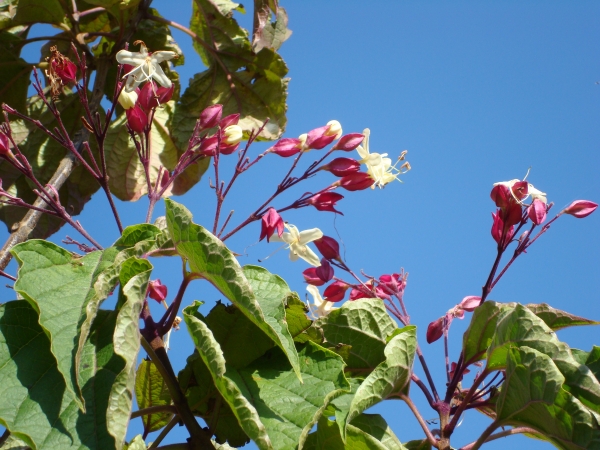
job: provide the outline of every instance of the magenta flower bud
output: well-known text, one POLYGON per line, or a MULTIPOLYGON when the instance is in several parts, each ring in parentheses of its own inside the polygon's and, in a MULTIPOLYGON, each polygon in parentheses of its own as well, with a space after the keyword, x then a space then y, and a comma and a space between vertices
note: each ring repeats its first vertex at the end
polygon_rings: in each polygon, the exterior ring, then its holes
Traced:
POLYGON ((229 145, 224 145, 222 144, 219 148, 219 152, 220 154, 229 155, 233 153, 238 149, 240 144, 238 142, 237 144, 229 145))
POLYGON ((309 149, 321 149, 328 145, 336 139, 336 134, 331 135, 327 134, 329 130, 329 126, 328 125, 311 130, 308 134, 304 146, 309 149))
POLYGON ((10 144, 8 136, 3 133, 0 133, 0 156, 3 156, 8 154, 11 153, 10 148, 10 144))
POLYGON ((339 245, 336 240, 330 237, 326 236, 322 236, 322 237, 313 241, 319 251, 325 259, 330 260, 340 260, 339 245))
POLYGON ((353 174, 345 176, 333 184, 333 186, 339 186, 349 191, 355 191, 367 189, 373 185, 375 181, 371 178, 369 174, 364 172, 358 172, 353 174))
POLYGON ((336 176, 342 177, 358 172, 360 169, 360 164, 357 160, 349 158, 345 158, 341 157, 333 160, 329 163, 320 169, 329 171, 336 176))
POLYGON ((174 91, 175 85, 173 84, 168 88, 161 86, 156 90, 156 92, 158 99, 159 104, 164 104, 170 101, 174 93, 174 91))
POLYGON ((474 311, 474 309, 480 305, 481 301, 481 297, 477 296, 468 296, 463 299, 459 305, 462 310, 470 312, 474 311))
POLYGON ((518 224, 522 219, 523 213, 521 204, 516 203, 511 203, 508 207, 503 209, 503 217, 506 225, 509 226, 518 224))
POLYGON ((307 198, 307 203, 313 206, 320 211, 329 211, 343 215, 343 213, 335 209, 335 206, 338 201, 344 198, 344 196, 340 194, 333 192, 324 192, 319 194, 314 195, 308 199, 307 198))
POLYGON ((354 301, 363 298, 370 298, 370 296, 368 296, 361 290, 354 288, 353 288, 350 293, 349 299, 350 301, 354 301))
POLYGON ((334 270, 331 265, 327 259, 323 258, 319 267, 315 268, 315 273, 324 283, 329 281, 333 278, 334 274, 334 270))
POLYGON ((504 233, 506 234, 506 238, 504 242, 509 242, 512 237, 514 233, 514 226, 507 227, 502 219, 502 213, 500 209, 496 213, 492 213, 493 221, 493 225, 491 231, 492 236, 497 243, 501 243, 500 242, 504 233))
POLYGON ((346 291, 350 286, 343 282, 339 281, 335 281, 335 282, 329 285, 325 290, 323 296, 325 300, 332 302, 337 302, 343 300, 346 291))
POLYGON ((427 342, 430 344, 438 340, 443 334, 444 317, 440 317, 440 318, 434 321, 429 324, 427 329, 426 336, 427 342))
POLYGON ((208 107, 203 110, 200 116, 199 121, 201 129, 207 129, 212 128, 218 125, 221 120, 223 107, 219 104, 215 104, 208 107))
POLYGON ((204 138, 201 143, 199 149, 199 153, 206 156, 214 156, 217 150, 218 142, 218 136, 209 136, 211 137, 204 138))
POLYGON ((294 155, 300 152, 302 145, 299 139, 295 138, 283 138, 278 141, 274 146, 269 149, 269 151, 278 155, 282 157, 289 157, 294 155))
POLYGON ((237 114, 232 114, 225 117, 220 121, 219 126, 223 130, 232 125, 237 125, 239 121, 240 115, 239 113, 235 113, 237 114))
POLYGON ((528 206, 527 213, 529 218, 535 225, 539 225, 545 221, 546 217, 546 206, 540 199, 535 199, 529 207, 528 206))
POLYGON ((351 133, 341 137, 339 141, 335 145, 333 149, 334 150, 351 151, 357 148, 361 144, 364 139, 364 135, 361 133, 351 133))
POLYGON ((284 228, 284 223, 281 217, 274 208, 270 207, 267 211, 262 217, 261 228, 261 232, 259 240, 263 240, 266 236, 268 243, 271 237, 276 230, 278 235, 281 238, 284 228))
POLYGON ((71 61, 66 57, 57 52, 61 56, 57 58, 52 57, 50 62, 51 66, 51 72, 58 76, 65 85, 76 81, 77 70, 77 66, 71 61))
POLYGON ((160 184, 161 188, 164 188, 169 182, 171 178, 170 173, 166 170, 164 170, 161 177, 160 184))
POLYGON ((577 218, 583 218, 589 215, 595 211, 598 206, 599 205, 595 203, 587 200, 576 200, 563 211, 565 213, 573 216, 577 218))
POLYGON ((148 119, 147 115, 140 106, 137 105, 134 107, 126 110, 126 114, 128 126, 136 133, 143 133, 148 124, 148 119))
POLYGON ((303 271, 303 276, 306 282, 306 283, 310 284, 314 286, 321 286, 325 284, 325 281, 319 277, 316 273, 317 268, 315 267, 311 267, 303 271))
POLYGON ((159 103, 157 93, 157 87, 152 81, 148 81, 141 89, 138 98, 137 103, 144 111, 149 112, 150 110, 159 106, 159 103))
POLYGON ((504 185, 498 184, 493 187, 490 196, 495 203, 498 208, 504 208, 508 206, 512 199, 512 196, 508 187, 504 185))
POLYGON ((158 280, 153 280, 149 282, 148 287, 148 294, 150 298, 155 300, 160 303, 166 299, 168 290, 166 286, 161 283, 160 279, 156 279, 158 280))

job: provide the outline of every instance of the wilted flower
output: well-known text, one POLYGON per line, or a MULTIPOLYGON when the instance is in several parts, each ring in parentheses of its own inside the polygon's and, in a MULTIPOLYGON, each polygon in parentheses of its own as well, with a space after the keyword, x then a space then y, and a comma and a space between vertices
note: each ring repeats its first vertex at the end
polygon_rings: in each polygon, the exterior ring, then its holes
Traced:
POLYGON ((162 61, 173 59, 179 57, 174 51, 157 51, 150 54, 144 42, 139 40, 134 42, 134 45, 140 45, 140 52, 133 52, 126 50, 121 50, 117 53, 116 58, 119 63, 131 65, 135 68, 123 76, 127 77, 125 89, 127 92, 131 92, 143 82, 152 80, 153 79, 166 88, 170 88, 172 84, 171 80, 167 77, 160 65, 162 61))
POLYGON ((284 223, 281 217, 274 208, 270 207, 267 211, 262 217, 261 222, 261 229, 260 240, 262 240, 266 237, 268 242, 276 230, 278 235, 281 238, 284 228, 284 223))
POLYGON ((478 307, 481 303, 481 297, 479 296, 468 296, 463 299, 459 305, 459 307, 465 311, 471 312, 474 311, 476 307, 478 307))
POLYGON ((272 236, 272 240, 276 242, 285 242, 288 246, 290 252, 289 259, 296 262, 300 257, 310 264, 316 267, 320 265, 319 257, 306 245, 309 243, 322 237, 323 233, 317 228, 306 230, 299 232, 296 226, 289 224, 285 224, 285 228, 289 231, 282 233, 281 237, 277 236, 272 236))

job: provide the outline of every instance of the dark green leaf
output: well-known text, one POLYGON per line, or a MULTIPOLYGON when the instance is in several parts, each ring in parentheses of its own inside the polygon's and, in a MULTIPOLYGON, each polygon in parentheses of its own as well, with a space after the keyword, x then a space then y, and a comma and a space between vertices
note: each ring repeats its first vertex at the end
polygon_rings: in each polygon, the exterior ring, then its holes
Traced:
POLYGON ((310 340, 318 344, 322 343, 324 339, 322 330, 313 325, 313 321, 310 320, 307 315, 308 309, 307 305, 299 299, 298 295, 294 292, 287 296, 285 310, 287 326, 295 342, 300 343, 304 343, 310 340))
POLYGON ((300 376, 298 356, 294 347, 287 339, 292 337, 285 335, 283 329, 276 325, 280 320, 275 315, 279 309, 268 308, 269 314, 267 318, 255 296, 251 286, 247 280, 237 260, 221 241, 201 226, 193 223, 191 213, 184 207, 168 199, 166 199, 166 214, 169 231, 178 252, 184 260, 188 261, 191 272, 199 275, 210 282, 218 289, 285 352, 298 376, 300 376))
POLYGON ((564 311, 559 310, 552 307, 547 304, 543 303, 541 304, 529 304, 525 306, 546 323, 552 330, 556 331, 570 326, 593 325, 600 324, 600 322, 573 315, 564 311))
POLYGON ((322 328, 326 341, 333 345, 343 344, 352 345, 347 363, 349 369, 369 369, 373 369, 385 359, 384 352, 387 337, 397 329, 396 323, 391 319, 386 310, 382 300, 378 299, 361 299, 360 301, 346 302, 341 308, 333 310, 326 316, 316 321, 315 326, 322 328))
POLYGON ((10 27, 18 25, 41 23, 45 23, 68 26, 66 19, 66 12, 63 8, 59 0, 22 0, 14 1, 7 2, 8 8, 12 17, 12 21, 2 23, 3 27, 10 27))
POLYGON ((123 231, 120 238, 114 243, 114 246, 121 247, 132 247, 139 242, 146 240, 155 240, 161 232, 159 228, 151 224, 139 224, 126 227, 123 231))
POLYGON ((594 345, 588 356, 585 362, 585 364, 592 372, 595 375, 596 379, 600 381, 600 347, 594 345))
POLYGON ((506 305, 488 300, 475 309, 469 327, 463 335, 463 352, 465 364, 471 364, 484 358, 495 331, 498 318, 501 313, 506 307, 506 305))
POLYGON ((31 64, 19 57, 23 46, 22 42, 28 32, 18 27, 8 30, 0 31, 0 103, 6 103, 19 111, 24 113, 26 109, 27 92, 30 82, 31 64))
MULTIPOLYGON (((136 376, 135 387, 135 392, 138 409, 143 409, 155 406, 167 405, 171 404, 171 397, 167 386, 162 376, 152 361, 147 360, 143 360, 138 367, 136 376)), ((150 432, 158 430, 164 427, 172 418, 173 414, 168 412, 152 414, 142 416, 145 431, 150 432)))
POLYGON ((432 446, 431 445, 427 439, 422 439, 424 440, 414 440, 407 442, 403 444, 407 450, 431 450, 432 446))

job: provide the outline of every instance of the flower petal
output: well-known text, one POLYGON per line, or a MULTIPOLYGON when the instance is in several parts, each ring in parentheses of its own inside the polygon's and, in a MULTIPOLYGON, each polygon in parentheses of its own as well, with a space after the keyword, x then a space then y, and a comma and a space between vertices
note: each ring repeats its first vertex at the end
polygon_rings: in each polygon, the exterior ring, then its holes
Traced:
POLYGON ((299 233, 298 239, 298 243, 301 245, 305 245, 308 243, 321 238, 323 234, 321 230, 317 228, 315 228, 311 229, 305 230, 299 233))
POLYGON ((163 62, 164 61, 173 59, 178 57, 177 53, 176 53, 172 51, 166 51, 162 50, 164 51, 157 51, 153 53, 152 52, 151 58, 152 62, 157 63, 163 62))
POLYGON ((145 62, 145 56, 137 52, 132 52, 125 50, 120 50, 116 55, 117 61, 121 64, 127 64, 133 66, 139 66, 145 62))
POLYGON ((153 72, 151 73, 151 77, 155 79, 160 85, 166 88, 171 88, 172 84, 171 80, 167 77, 162 68, 159 64, 153 64, 153 72))

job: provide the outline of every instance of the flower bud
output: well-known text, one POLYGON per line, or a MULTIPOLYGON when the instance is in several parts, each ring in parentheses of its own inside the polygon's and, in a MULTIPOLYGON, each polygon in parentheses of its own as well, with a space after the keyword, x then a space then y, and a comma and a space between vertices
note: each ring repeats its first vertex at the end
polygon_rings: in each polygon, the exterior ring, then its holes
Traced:
POLYGON ((340 260, 339 245, 336 240, 328 236, 322 236, 322 237, 314 241, 313 242, 319 251, 325 259, 330 260, 340 260))
POLYGON ((358 172, 353 174, 345 176, 333 184, 333 186, 339 186, 349 191, 355 191, 367 189, 373 185, 374 181, 368 173, 362 172, 358 172))
POLYGON ((546 206, 540 199, 535 199, 532 203, 527 209, 527 213, 529 218, 535 225, 539 225, 545 221, 546 217, 546 206))
POLYGON ((595 203, 587 200, 576 200, 563 211, 565 213, 573 216, 577 218, 582 218, 586 217, 595 211, 598 206, 599 205, 595 203))
POLYGON ((160 303, 166 299, 168 290, 166 286, 161 283, 160 279, 156 279, 158 280, 153 280, 148 283, 148 294, 150 298, 155 300, 160 303))
POLYGON ((222 115, 222 105, 216 104, 208 107, 203 110, 200 116, 199 120, 201 129, 208 129, 217 126, 221 119, 222 115))
POLYGON ((307 200, 307 203, 313 206, 320 211, 329 211, 343 215, 343 213, 335 209, 335 206, 338 201, 344 198, 343 195, 333 192, 324 192, 319 194, 314 195, 307 200))
POLYGON ((315 269, 315 273, 324 283, 329 281, 333 278, 334 274, 334 270, 328 260, 322 257, 321 261, 321 265, 315 269))
POLYGON ((511 204, 506 208, 503 209, 503 215, 504 221, 506 226, 517 225, 522 219, 523 213, 521 204, 515 202, 511 204))
POLYGON ((7 135, 1 132, 0 133, 0 156, 4 156, 10 153, 11 153, 10 148, 10 144, 9 139, 7 135))
POLYGON ((363 298, 370 298, 373 296, 369 296, 366 294, 361 290, 354 288, 353 288, 350 293, 349 299, 350 301, 354 301, 363 298))
POLYGON ((334 146, 333 150, 351 151, 357 148, 361 144, 364 139, 364 135, 361 133, 351 133, 341 137, 339 141, 334 146))
POLYGON ((237 125, 239 121, 240 115, 239 113, 235 113, 237 114, 232 114, 225 117, 220 121, 219 126, 221 129, 225 129, 231 125, 237 125))
POLYGON ((137 102, 140 91, 141 90, 137 88, 131 92, 127 92, 123 89, 120 93, 118 99, 119 104, 126 110, 133 108, 137 102))
POLYGON ((324 282, 316 273, 317 268, 315 267, 311 267, 303 271, 303 276, 306 282, 307 283, 314 286, 321 286, 325 284, 325 280, 324 282))
POLYGON ((171 87, 165 87, 161 86, 157 89, 156 93, 158 100, 159 104, 164 104, 170 101, 174 93, 175 85, 173 84, 172 83, 171 87))
POLYGON ((303 146, 307 149, 321 149, 328 145, 336 139, 336 134, 330 135, 326 134, 329 129, 328 125, 311 130, 307 135, 305 145, 303 146))
POLYGON ((514 226, 507 227, 507 226, 502 219, 502 212, 499 208, 496 213, 492 213, 493 221, 493 225, 491 231, 492 236, 497 243, 500 244, 503 234, 506 234, 505 243, 508 243, 512 237, 514 233, 514 226))
POLYGON ((270 207, 267 211, 262 217, 261 222, 261 232, 259 240, 263 240, 266 236, 268 242, 276 230, 278 235, 281 238, 284 228, 284 223, 281 217, 274 208, 270 207))
POLYGON ((336 302, 344 299, 346 290, 351 286, 343 282, 339 281, 335 281, 335 282, 329 285, 325 290, 323 295, 325 300, 332 302, 336 302))
POLYGON ((283 138, 278 141, 274 146, 269 149, 271 152, 283 157, 289 157, 299 153, 302 148, 302 144, 299 139, 293 138, 283 138))
POLYGON ((336 140, 337 139, 342 135, 342 127, 339 121, 336 120, 332 120, 327 123, 327 129, 324 134, 328 136, 334 136, 336 140))
POLYGON ((440 317, 440 318, 434 321, 429 324, 427 329, 426 336, 427 342, 430 344, 438 340, 443 334, 444 317, 440 317))
POLYGON ((64 85, 76 82, 77 66, 67 57, 61 54, 55 45, 50 48, 51 55, 49 58, 49 71, 54 77, 58 77, 64 85))
POLYGON ((329 163, 321 168, 321 170, 326 170, 339 177, 343 177, 357 172, 360 170, 360 164, 357 160, 349 158, 345 158, 341 157, 333 160, 329 163))
POLYGON ((156 83, 155 85, 152 81, 149 81, 141 88, 138 100, 138 104, 144 111, 149 112, 150 110, 159 106, 156 83))
POLYGON ((224 155, 228 155, 233 153, 238 149, 240 144, 238 143, 230 145, 223 145, 223 142, 219 148, 219 153, 224 155))
POLYGON ((462 310, 470 312, 474 311, 481 303, 481 297, 477 296, 468 296, 463 299, 459 305, 462 310))
POLYGON ((493 186, 490 196, 495 203, 498 208, 504 208, 509 205, 512 199, 512 196, 507 186, 500 184, 493 186))
POLYGON ((148 124, 148 118, 146 114, 141 107, 136 105, 135 107, 126 110, 127 123, 132 130, 137 133, 143 133, 148 124))
POLYGON ((229 146, 238 144, 242 140, 243 136, 243 132, 242 128, 238 125, 228 125, 223 131, 222 138, 221 142, 229 146))
POLYGON ((202 141, 199 148, 199 153, 208 156, 214 156, 217 150, 218 141, 218 137, 216 136, 205 137, 202 141))

